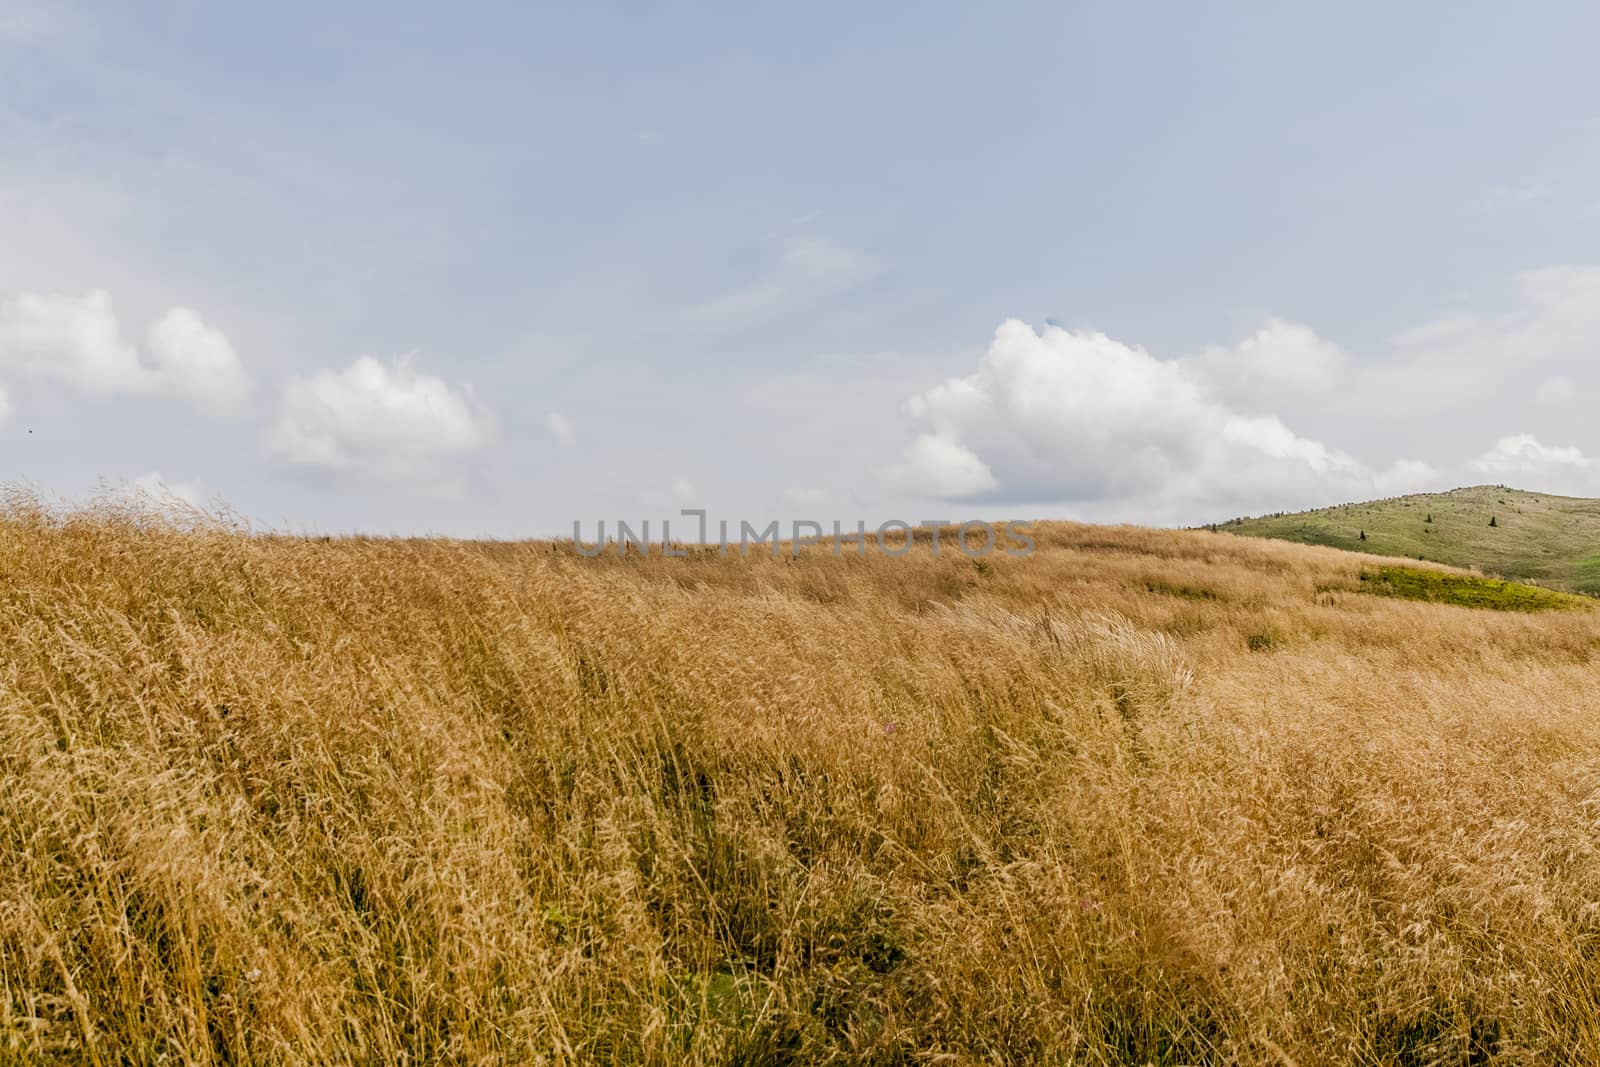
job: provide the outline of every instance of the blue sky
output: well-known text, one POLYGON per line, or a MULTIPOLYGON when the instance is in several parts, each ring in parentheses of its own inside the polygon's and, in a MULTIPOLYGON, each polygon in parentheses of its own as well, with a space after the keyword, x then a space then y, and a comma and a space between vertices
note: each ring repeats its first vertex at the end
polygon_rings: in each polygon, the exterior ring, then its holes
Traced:
POLYGON ((660 516, 695 504, 734 518, 1052 516, 1171 524, 1482 480, 1600 496, 1600 441, 1587 415, 1600 339, 1600 85, 1590 54, 1600 18, 1584 5, 1346 5, 1322 11, 1266 5, 698 5, 337 5, 86 4, 0 0, 0 477, 75 500, 106 486, 163 484, 277 527, 516 536, 562 532, 576 518, 660 516))

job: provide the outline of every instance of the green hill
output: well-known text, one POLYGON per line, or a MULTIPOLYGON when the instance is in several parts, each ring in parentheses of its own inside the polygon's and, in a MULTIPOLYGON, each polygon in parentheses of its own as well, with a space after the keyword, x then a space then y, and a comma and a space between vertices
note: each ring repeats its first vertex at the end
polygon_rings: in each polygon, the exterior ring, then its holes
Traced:
POLYGON ((1238 519, 1216 524, 1216 529, 1247 536, 1272 538, 1398 557, 1419 558, 1482 570, 1488 574, 1600 597, 1600 500, 1565 497, 1495 486, 1476 486, 1432 494, 1420 494, 1330 507, 1305 512, 1238 519))

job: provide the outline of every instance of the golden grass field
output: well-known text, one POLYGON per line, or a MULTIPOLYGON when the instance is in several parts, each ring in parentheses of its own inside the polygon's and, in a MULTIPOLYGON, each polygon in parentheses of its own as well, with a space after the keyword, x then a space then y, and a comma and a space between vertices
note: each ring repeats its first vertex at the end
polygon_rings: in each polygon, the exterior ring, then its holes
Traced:
POLYGON ((262 536, 105 505, 60 511, 14 496, 0 517, 0 1062, 121 1064, 1006 1063, 1600 1063, 1600 610, 1480 611, 1361 593, 1364 556, 1214 533, 1039 524, 1033 557, 972 559, 919 544, 910 556, 584 560, 562 545, 262 536))

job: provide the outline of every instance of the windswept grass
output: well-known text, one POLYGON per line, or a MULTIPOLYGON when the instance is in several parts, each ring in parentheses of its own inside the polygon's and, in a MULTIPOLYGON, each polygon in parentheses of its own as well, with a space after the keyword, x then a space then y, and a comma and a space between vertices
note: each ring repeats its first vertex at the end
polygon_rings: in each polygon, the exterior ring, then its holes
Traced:
POLYGON ((0 514, 0 1062, 185 1064, 1180 1063, 1590 1063, 1600 1061, 1599 612, 1487 612, 1352 592, 1372 558, 1225 535, 1050 525, 1033 557, 972 560, 920 544, 906 558, 584 559, 557 545, 264 537, 108 508, 61 513, 18 498, 0 514))

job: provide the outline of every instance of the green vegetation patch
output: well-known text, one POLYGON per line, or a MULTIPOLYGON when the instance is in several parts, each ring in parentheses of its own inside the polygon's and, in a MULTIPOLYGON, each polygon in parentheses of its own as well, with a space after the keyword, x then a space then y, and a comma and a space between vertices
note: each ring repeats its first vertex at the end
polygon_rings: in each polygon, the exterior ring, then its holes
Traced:
POLYGON ((1547 589, 1495 579, 1394 566, 1367 569, 1361 573, 1362 591, 1378 595, 1474 608, 1508 611, 1568 610, 1584 606, 1584 601, 1573 596, 1547 589))
POLYGON ((1600 555, 1593 555, 1578 561, 1573 565, 1570 580, 1571 587, 1579 592, 1594 596, 1600 596, 1600 555))

